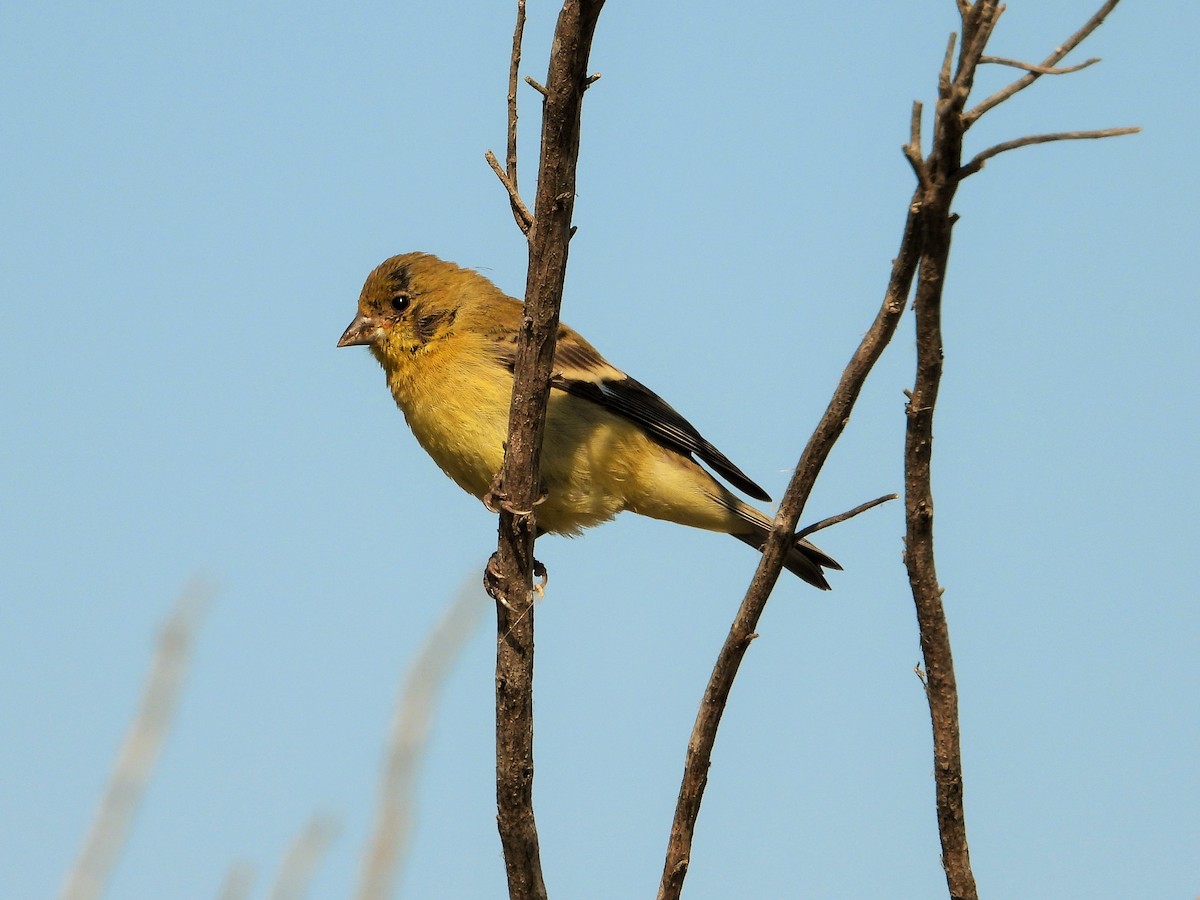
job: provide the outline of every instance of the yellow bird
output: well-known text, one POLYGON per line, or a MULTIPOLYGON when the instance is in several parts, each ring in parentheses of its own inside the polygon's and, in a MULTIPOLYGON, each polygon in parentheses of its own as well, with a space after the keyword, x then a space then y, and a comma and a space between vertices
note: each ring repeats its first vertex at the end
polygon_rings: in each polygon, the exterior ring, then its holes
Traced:
MULTIPOLYGON (((590 343, 564 325, 559 325, 540 472, 547 496, 536 512, 538 531, 575 535, 626 510, 666 521, 729 534, 760 550, 772 523, 766 515, 742 502, 695 461, 696 456, 735 487, 758 500, 769 501, 769 496, 659 396, 606 361, 590 343)), ((338 342, 339 347, 366 345, 384 369, 390 392, 420 444, 448 476, 469 493, 483 500, 502 466, 522 305, 479 274, 425 253, 411 253, 387 259, 368 276, 359 299, 357 314, 338 342)), ((842 569, 838 563, 806 540, 798 539, 786 555, 785 566, 803 580, 825 591, 830 588, 821 568, 842 569)))

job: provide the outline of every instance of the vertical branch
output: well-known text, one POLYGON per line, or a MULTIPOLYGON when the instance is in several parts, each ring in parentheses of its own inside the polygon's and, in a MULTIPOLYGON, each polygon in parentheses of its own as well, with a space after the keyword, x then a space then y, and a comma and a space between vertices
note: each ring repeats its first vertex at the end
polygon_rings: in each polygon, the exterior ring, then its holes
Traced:
POLYGON ((555 31, 543 106, 542 145, 533 224, 529 231, 529 262, 524 311, 517 346, 515 378, 504 464, 495 497, 499 505, 498 550, 488 565, 487 586, 497 603, 497 654, 496 677, 498 820, 511 898, 545 898, 532 797, 533 761, 533 672, 534 620, 532 602, 533 547, 536 532, 535 507, 541 496, 540 459, 551 370, 566 267, 574 200, 582 104, 591 44, 603 0, 565 0, 555 31))
POLYGON ((1003 7, 992 0, 979 0, 968 17, 953 79, 949 75, 953 42, 949 45, 939 80, 933 143, 929 157, 917 163, 925 187, 920 205, 922 247, 914 307, 917 335, 917 374, 908 405, 904 464, 905 478, 906 532, 905 558, 928 678, 926 686, 934 743, 936 805, 943 864, 950 896, 956 900, 976 900, 977 890, 970 864, 965 821, 957 690, 947 623, 934 563, 931 477, 932 425, 943 357, 940 321, 940 308, 953 225, 951 206, 958 185, 964 135, 969 125, 962 115, 982 52, 1003 7))

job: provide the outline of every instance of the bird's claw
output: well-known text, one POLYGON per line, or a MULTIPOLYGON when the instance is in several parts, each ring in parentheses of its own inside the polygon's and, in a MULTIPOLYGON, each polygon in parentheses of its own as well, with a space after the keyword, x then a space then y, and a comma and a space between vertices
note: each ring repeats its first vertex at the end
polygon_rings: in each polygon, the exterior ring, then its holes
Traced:
MULTIPOLYGON (((501 588, 503 581, 500 569, 498 553, 493 553, 485 567, 483 581, 485 589, 490 597, 511 611, 512 607, 504 598, 501 588)), ((548 584, 548 571, 544 564, 535 558, 533 561, 532 574, 536 580, 532 587, 539 599, 544 597, 546 588, 548 584)))
POLYGON ((512 505, 506 492, 501 489, 501 475, 497 474, 493 480, 489 489, 481 498, 482 503, 491 513, 507 512, 515 516, 528 516, 533 513, 533 509, 545 502, 548 495, 543 485, 539 497, 533 502, 533 508, 526 510, 518 509, 512 505))
POLYGON ((500 570, 498 553, 493 553, 485 567, 483 578, 484 587, 489 596, 512 612, 512 607, 504 597, 501 589, 503 582, 502 574, 500 570))

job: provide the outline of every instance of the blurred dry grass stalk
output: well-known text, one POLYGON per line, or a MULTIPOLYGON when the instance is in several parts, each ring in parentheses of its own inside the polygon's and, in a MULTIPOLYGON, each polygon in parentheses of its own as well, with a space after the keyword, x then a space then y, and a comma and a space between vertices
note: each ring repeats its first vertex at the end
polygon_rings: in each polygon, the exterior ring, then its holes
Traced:
POLYGON ((167 735, 177 706, 180 689, 186 676, 192 646, 202 613, 213 593, 213 586, 194 580, 182 592, 160 631, 151 668, 146 680, 139 708, 120 748, 105 790, 89 831, 60 894, 61 900, 92 900, 101 896, 128 835, 129 829, 167 735))
POLYGON ((282 859, 277 877, 269 895, 270 900, 303 900, 307 895, 310 883, 320 862, 337 834, 337 825, 331 817, 318 815, 311 818, 303 829, 290 844, 282 859))
POLYGON ((232 864, 229 868, 218 895, 219 900, 247 900, 251 893, 255 876, 254 868, 248 863, 241 860, 232 864))
POLYGON ((391 897, 406 853, 413 825, 414 791, 419 764, 427 744, 432 718, 439 692, 458 658, 467 639, 475 629, 486 606, 473 578, 447 608, 411 664, 401 686, 395 709, 384 768, 380 782, 373 834, 363 856, 357 898, 361 900, 384 900, 391 897))

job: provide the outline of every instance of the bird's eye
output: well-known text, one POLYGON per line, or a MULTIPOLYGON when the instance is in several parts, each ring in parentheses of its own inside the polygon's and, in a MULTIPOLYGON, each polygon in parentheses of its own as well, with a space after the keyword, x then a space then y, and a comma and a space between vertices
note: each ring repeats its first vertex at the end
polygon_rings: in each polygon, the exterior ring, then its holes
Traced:
POLYGON ((410 304, 411 298, 408 293, 401 292, 394 295, 390 300, 390 304, 394 310, 399 313, 404 312, 410 304))

